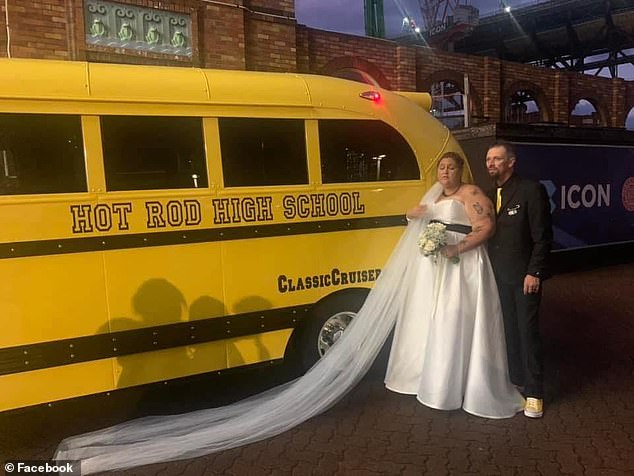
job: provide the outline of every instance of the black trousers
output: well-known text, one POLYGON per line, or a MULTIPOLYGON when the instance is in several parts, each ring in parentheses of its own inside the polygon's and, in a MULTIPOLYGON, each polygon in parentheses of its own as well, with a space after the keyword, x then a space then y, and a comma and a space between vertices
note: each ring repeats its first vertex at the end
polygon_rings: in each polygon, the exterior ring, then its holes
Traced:
POLYGON ((539 293, 524 295, 523 290, 523 284, 507 284, 498 282, 498 287, 503 314, 510 379, 513 384, 524 387, 524 395, 528 397, 543 398, 543 359, 542 346, 539 328, 539 309, 541 298, 541 288, 539 293))

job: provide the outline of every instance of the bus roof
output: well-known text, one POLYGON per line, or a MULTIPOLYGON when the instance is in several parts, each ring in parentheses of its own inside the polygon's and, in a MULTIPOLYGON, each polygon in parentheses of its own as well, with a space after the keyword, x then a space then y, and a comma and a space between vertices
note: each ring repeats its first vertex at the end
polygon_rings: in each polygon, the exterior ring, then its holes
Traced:
POLYGON ((318 106, 339 108, 343 106, 363 110, 367 108, 364 101, 358 101, 359 93, 376 88, 366 84, 330 77, 289 73, 279 73, 204 69, 181 67, 146 66, 47 60, 9 59, 0 59, 0 99, 45 99, 70 101, 99 100, 110 102, 133 102, 235 105, 310 107, 318 106))

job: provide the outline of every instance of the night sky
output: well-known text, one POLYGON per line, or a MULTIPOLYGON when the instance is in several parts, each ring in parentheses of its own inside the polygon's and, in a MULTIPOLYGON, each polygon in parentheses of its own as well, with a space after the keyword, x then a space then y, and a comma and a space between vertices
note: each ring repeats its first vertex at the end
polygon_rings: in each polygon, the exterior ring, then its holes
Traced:
MULTIPOLYGON (((360 35, 365 34, 364 23, 363 0, 295 0, 296 15, 298 23, 321 29, 360 35)), ((401 32, 402 20, 404 16, 409 16, 422 26, 422 19, 418 0, 383 0, 387 37, 399 36, 401 32)), ((470 4, 481 10, 479 15, 484 16, 500 10, 500 0, 471 0, 470 4)), ((507 0, 507 4, 514 6, 525 4, 537 3, 536 0, 507 0)))

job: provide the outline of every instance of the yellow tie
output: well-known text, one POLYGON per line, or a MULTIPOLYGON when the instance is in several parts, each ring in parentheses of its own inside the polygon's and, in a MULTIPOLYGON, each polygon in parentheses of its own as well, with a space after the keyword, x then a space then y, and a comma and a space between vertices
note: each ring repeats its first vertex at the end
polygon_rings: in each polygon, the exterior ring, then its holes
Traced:
POLYGON ((500 214, 499 213, 502 203, 502 198, 501 193, 502 189, 501 187, 497 187, 496 206, 496 213, 500 214))

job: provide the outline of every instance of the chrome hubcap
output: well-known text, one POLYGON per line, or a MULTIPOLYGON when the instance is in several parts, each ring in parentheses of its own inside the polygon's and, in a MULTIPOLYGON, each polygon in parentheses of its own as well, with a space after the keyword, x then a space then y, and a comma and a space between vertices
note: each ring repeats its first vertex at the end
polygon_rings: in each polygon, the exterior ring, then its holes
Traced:
POLYGON ((317 345, 320 357, 322 357, 328 350, 341 336, 357 313, 346 311, 335 314, 326 320, 319 333, 317 345))

